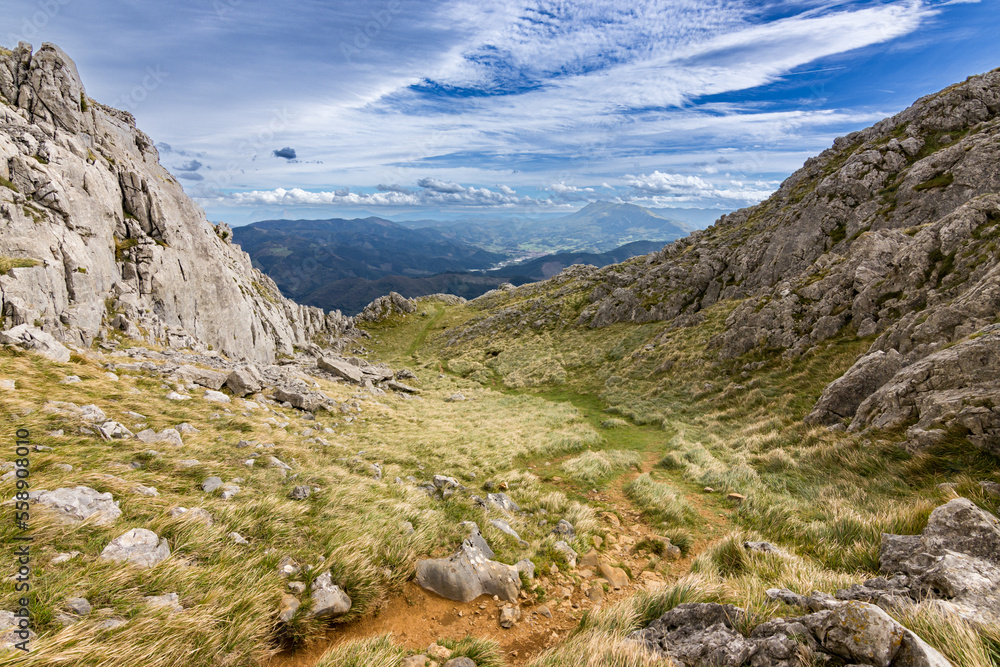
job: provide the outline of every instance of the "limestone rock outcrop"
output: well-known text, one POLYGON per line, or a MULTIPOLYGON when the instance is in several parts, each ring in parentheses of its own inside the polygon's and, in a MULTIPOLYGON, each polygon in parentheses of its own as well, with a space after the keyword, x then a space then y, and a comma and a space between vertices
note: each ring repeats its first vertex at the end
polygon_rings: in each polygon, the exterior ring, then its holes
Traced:
POLYGON ((0 277, 0 308, 4 329, 28 324, 64 342, 87 346, 113 328, 130 337, 174 347, 209 346, 230 357, 264 363, 314 343, 330 345, 353 330, 350 318, 295 304, 281 296, 273 281, 252 267, 249 257, 214 228, 169 172, 161 164, 152 140, 136 127, 132 116, 89 99, 72 60, 56 46, 46 43, 35 53, 23 42, 14 51, 0 50, 0 257, 12 267, 0 277))

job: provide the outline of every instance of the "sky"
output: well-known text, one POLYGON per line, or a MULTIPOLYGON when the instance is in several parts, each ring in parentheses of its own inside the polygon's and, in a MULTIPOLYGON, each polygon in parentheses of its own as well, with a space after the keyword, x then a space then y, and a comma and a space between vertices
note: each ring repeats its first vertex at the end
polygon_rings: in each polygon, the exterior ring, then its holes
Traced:
POLYGON ((374 215, 395 219, 565 215, 596 199, 651 207, 731 210, 760 202, 809 157, 829 146, 835 137, 861 129, 955 82, 999 66, 1000 3, 995 0, 662 0, 658 1, 368 0, 277 3, 267 0, 2 0, 0 44, 55 42, 75 60, 90 98, 134 113, 138 126, 155 140, 163 163, 213 220, 237 225, 268 218, 320 218, 374 215))

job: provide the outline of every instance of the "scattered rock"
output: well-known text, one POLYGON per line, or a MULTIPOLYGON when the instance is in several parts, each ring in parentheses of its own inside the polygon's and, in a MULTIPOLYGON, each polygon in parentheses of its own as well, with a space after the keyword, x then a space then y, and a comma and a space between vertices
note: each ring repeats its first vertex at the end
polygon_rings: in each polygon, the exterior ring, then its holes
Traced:
POLYGON ((92 611, 92 607, 87 599, 79 597, 74 597, 67 600, 64 606, 70 612, 79 616, 87 615, 92 611))
POLYGON ((311 495, 311 487, 307 485, 300 485, 295 487, 288 493, 288 498, 294 500, 305 500, 311 495))
POLYGON ((74 488, 62 488, 51 491, 43 491, 38 494, 35 501, 54 509, 63 520, 73 523, 78 523, 91 518, 96 525, 112 525, 121 515, 121 511, 111 493, 101 493, 92 488, 84 486, 78 486, 74 488))
POLYGON ((147 529, 135 528, 112 540, 104 549, 100 555, 102 559, 129 563, 138 567, 145 568, 152 567, 169 557, 170 551, 166 539, 161 539, 153 532, 147 529))
POLYGON ((172 613, 182 612, 184 609, 179 602, 178 593, 169 593, 157 596, 147 596, 144 599, 148 606, 155 608, 162 608, 166 609, 172 613))
POLYGON ((279 607, 278 620, 283 623, 290 623, 300 606, 300 601, 294 595, 288 594, 284 594, 281 599, 279 607))
POLYGON ((201 485, 203 492, 208 493, 212 493, 218 489, 223 485, 223 480, 216 476, 210 476, 203 481, 201 485))
POLYGON ((601 562, 598 566, 599 573, 608 581, 610 586, 616 590, 626 588, 629 582, 629 578, 626 572, 621 567, 614 567, 605 562, 601 562))
POLYGON ((230 397, 221 392, 209 389, 205 391, 203 398, 208 401, 219 403, 230 403, 231 401, 230 397))
POLYGON ((235 531, 228 534, 228 536, 234 543, 242 545, 247 545, 248 541, 241 535, 235 531))
POLYGON ((136 484, 132 489, 133 492, 139 495, 150 497, 158 497, 158 490, 154 487, 145 486, 140 484, 136 484))
POLYGON ((264 385, 264 381, 258 369, 252 365, 248 365, 232 370, 225 380, 225 386, 229 387, 235 396, 243 397, 261 390, 264 385))
POLYGON ((564 519, 561 519, 551 532, 554 534, 564 536, 568 539, 573 539, 575 536, 575 530, 572 524, 564 519))
POLYGON ((426 667, 427 661, 427 656, 421 654, 417 655, 409 656, 403 658, 401 665, 401 667, 426 667))
POLYGON ((429 646, 426 652, 431 659, 442 661, 450 659, 452 655, 452 650, 434 643, 429 646))
POLYGON ((345 614, 351 609, 352 603, 350 597, 337 586, 332 583, 331 573, 327 570, 313 581, 311 597, 312 601, 311 615, 317 617, 331 618, 345 614))
POLYGON ((576 567, 577 563, 577 554, 567 542, 559 540, 553 546, 554 550, 561 552, 566 557, 567 563, 570 568, 576 567))
POLYGON ((443 400, 446 402, 459 402, 467 400, 465 396, 461 393, 454 393, 443 400))
POLYGON ((416 580, 419 585, 446 598, 462 602, 468 602, 483 594, 495 595, 510 602, 516 601, 520 588, 520 580, 517 568, 487 559, 489 558, 467 538, 455 554, 447 558, 418 560, 416 564, 416 580))
POLYGON ((6 331, 0 331, 0 344, 19 346, 42 356, 52 361, 63 363, 69 363, 71 353, 69 349, 60 343, 50 334, 26 324, 20 324, 6 331))
POLYGON ((519 607, 507 604, 500 610, 499 619, 499 623, 502 628, 509 629, 521 618, 521 611, 519 607))

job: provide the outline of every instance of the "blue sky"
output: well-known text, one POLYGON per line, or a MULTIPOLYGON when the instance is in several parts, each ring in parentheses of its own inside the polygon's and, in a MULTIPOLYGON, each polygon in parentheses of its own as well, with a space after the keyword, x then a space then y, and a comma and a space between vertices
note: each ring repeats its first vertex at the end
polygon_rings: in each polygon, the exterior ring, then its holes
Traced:
POLYGON ((1000 66, 994 35, 1000 34, 1000 10, 996 1, 676 0, 617 2, 426 0, 300 1, 293 6, 262 0, 206 0, 153 3, 140 0, 5 0, 0 43, 55 41, 76 61, 91 98, 131 111, 160 147, 161 160, 214 219, 240 224, 263 218, 348 216, 372 213, 393 218, 564 214, 598 198, 656 207, 740 208, 765 198, 786 176, 840 135, 864 127, 955 81, 1000 66))

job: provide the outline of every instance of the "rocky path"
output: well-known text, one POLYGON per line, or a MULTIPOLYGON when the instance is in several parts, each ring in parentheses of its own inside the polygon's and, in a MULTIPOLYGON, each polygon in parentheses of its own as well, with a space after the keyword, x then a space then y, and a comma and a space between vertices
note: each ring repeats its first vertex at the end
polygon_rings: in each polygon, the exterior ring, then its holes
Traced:
MULTIPOLYGON (((692 560, 706 545, 725 534, 732 526, 730 515, 713 497, 686 489, 685 497, 702 519, 692 528, 693 545, 688 555, 677 560, 662 560, 655 569, 649 569, 650 553, 635 551, 635 545, 647 539, 658 539, 657 532, 634 506, 623 491, 623 487, 638 475, 651 472, 661 455, 650 451, 644 458, 641 468, 621 475, 599 491, 586 493, 585 500, 597 510, 606 538, 602 559, 633 574, 623 586, 606 590, 596 564, 582 555, 576 567, 567 572, 538 576, 536 582, 544 591, 544 595, 529 594, 520 601, 521 619, 510 628, 501 628, 498 615, 506 603, 484 596, 467 603, 447 600, 408 581, 401 593, 391 598, 378 614, 346 625, 332 627, 323 638, 307 648, 277 655, 265 667, 313 667, 327 649, 351 641, 390 633, 396 642, 410 649, 423 650, 440 639, 459 639, 469 635, 498 642, 509 665, 515 667, 527 664, 542 651, 563 641, 578 624, 584 613, 622 600, 641 590, 657 590, 688 572, 692 560)), ((572 483, 555 477, 552 484, 567 493, 579 493, 572 483)), ((566 456, 535 463, 536 468, 550 464, 555 470, 566 456)))

